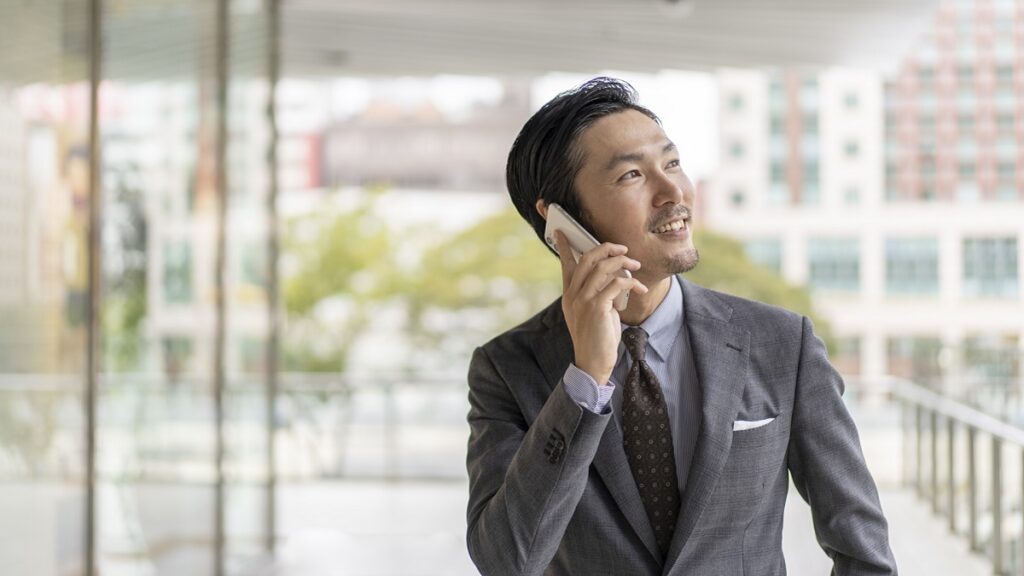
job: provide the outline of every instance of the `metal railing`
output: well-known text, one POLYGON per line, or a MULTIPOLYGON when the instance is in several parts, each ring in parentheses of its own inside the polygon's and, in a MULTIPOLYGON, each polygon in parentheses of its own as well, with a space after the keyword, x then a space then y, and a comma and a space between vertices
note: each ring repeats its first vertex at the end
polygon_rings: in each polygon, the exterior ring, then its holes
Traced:
POLYGON ((986 554, 993 566, 993 573, 999 576, 1024 573, 1024 430, 979 410, 907 381, 896 381, 890 389, 892 397, 902 405, 903 479, 920 497, 929 501, 934 512, 947 519, 950 531, 967 539, 973 552, 986 554), (1013 458, 1013 451, 1020 456, 1021 466, 1015 470, 1004 463, 1013 458), (966 515, 959 514, 965 508, 966 515))

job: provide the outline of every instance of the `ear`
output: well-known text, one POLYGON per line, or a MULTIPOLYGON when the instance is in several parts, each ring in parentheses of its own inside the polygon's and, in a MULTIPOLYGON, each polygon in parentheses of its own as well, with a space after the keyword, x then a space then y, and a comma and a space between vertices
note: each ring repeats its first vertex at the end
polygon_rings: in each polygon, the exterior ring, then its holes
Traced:
POLYGON ((537 211, 542 217, 546 222, 547 216, 547 212, 548 208, 546 204, 543 199, 538 199, 535 205, 537 211))

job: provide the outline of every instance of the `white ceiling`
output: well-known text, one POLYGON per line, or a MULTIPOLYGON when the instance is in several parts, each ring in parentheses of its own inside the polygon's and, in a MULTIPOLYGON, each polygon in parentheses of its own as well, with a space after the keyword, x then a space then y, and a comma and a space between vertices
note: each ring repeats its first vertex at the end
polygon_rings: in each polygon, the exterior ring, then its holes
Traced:
POLYGON ((666 69, 706 69, 731 66, 855 65, 886 69, 903 56, 931 20, 938 0, 370 0, 283 0, 283 53, 285 72, 290 75, 482 73, 487 74, 532 74, 552 71, 589 72, 609 69, 647 71, 666 69))
MULTIPOLYGON (((931 21, 939 0, 282 0, 282 74, 292 76, 480 74, 504 76, 531 75, 555 71, 589 73, 605 70, 644 71, 730 67, 850 65, 889 68, 902 58, 931 21)), ((201 70, 213 68, 215 3, 209 0, 105 0, 103 75, 111 79, 194 77, 201 70)), ((32 2, 0 0, 0 86, 7 82, 66 81, 85 79, 87 72, 87 2, 83 0, 32 2)), ((231 0, 232 17, 231 73, 263 75, 266 68, 266 26, 261 9, 265 0, 231 0)))

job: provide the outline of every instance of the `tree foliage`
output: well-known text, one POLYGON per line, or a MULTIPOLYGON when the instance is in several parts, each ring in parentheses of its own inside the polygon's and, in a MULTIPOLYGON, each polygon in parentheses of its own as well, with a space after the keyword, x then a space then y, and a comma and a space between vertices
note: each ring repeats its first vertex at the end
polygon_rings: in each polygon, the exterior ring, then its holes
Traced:
POLYGON ((389 298, 400 291, 394 265, 394 243, 382 219, 373 212, 379 193, 373 192, 358 198, 351 208, 324 202, 329 207, 291 219, 286 223, 283 246, 283 264, 287 271, 282 288, 287 320, 283 351, 285 370, 321 372, 335 372, 344 370, 351 347, 368 326, 368 305, 376 301, 389 298))
MULTIPOLYGON (((290 370, 340 371, 355 340, 366 330, 371 308, 384 302, 405 311, 405 333, 412 346, 408 357, 396 360, 396 367, 410 366, 424 370, 446 370, 465 361, 473 347, 528 318, 561 295, 561 275, 558 261, 511 207, 427 247, 418 237, 418 261, 412 265, 397 266, 395 252, 400 245, 374 211, 372 198, 347 211, 324 211, 292 221, 288 228, 288 253, 296 269, 286 280, 285 294, 291 337, 286 340, 290 370), (344 312, 331 319, 331 303, 344 312)), ((810 295, 803 289, 790 285, 772 271, 750 262, 739 242, 711 231, 700 231, 695 240, 701 254, 701 263, 685 277, 703 286, 779 306, 814 317, 810 295)), ((814 318, 819 332, 827 341, 828 328, 820 318, 814 318)))

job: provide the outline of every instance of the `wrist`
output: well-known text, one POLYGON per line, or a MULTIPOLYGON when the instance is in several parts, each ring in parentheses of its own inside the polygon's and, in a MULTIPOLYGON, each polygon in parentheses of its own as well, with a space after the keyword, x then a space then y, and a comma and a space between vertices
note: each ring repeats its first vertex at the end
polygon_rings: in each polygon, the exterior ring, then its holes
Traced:
POLYGON ((598 386, 606 386, 610 380, 611 370, 597 368, 592 365, 582 362, 577 359, 574 363, 578 369, 582 371, 592 378, 598 386))

